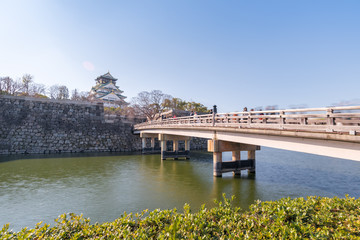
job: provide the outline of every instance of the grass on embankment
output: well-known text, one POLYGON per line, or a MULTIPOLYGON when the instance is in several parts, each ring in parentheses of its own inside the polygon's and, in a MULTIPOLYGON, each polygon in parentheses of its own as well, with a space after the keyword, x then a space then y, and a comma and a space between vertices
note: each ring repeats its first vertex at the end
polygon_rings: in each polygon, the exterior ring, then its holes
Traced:
POLYGON ((56 224, 52 227, 48 224, 37 224, 34 229, 23 229, 18 232, 10 232, 6 224, 0 232, 0 239, 117 239, 121 238, 134 239, 256 239, 302 239, 306 238, 313 239, 360 239, 360 200, 347 197, 343 199, 338 198, 310 197, 306 199, 300 198, 292 199, 286 198, 275 201, 263 202, 257 201, 246 211, 240 211, 240 208, 231 206, 231 200, 224 197, 224 202, 218 202, 216 207, 208 209, 203 206, 199 211, 191 213, 189 205, 184 205, 184 213, 178 213, 176 209, 168 210, 157 210, 150 212, 145 211, 140 214, 126 214, 112 222, 100 224, 90 224, 90 220, 74 214, 62 215, 56 220, 56 224))

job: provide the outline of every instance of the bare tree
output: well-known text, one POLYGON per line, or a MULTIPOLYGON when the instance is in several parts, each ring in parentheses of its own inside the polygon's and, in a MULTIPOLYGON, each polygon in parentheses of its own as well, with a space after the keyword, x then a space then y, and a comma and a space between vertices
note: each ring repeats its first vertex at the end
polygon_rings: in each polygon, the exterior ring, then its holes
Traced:
POLYGON ((5 79, 7 78, 3 77, 0 77, 0 94, 5 94, 6 93, 5 88, 5 79))
POLYGON ((82 91, 78 94, 80 95, 80 99, 83 101, 92 101, 93 97, 90 92, 91 91, 82 91))
POLYGON ((80 101, 89 101, 93 100, 91 98, 90 92, 85 91, 81 91, 81 92, 77 89, 75 89, 72 91, 71 100, 80 101))
POLYGON ((22 87, 22 91, 24 94, 25 95, 29 95, 29 93, 30 87, 33 81, 33 76, 29 74, 24 74, 22 78, 21 77, 22 87))
POLYGON ((165 99, 170 99, 173 97, 169 95, 161 92, 163 91, 158 90, 154 90, 150 92, 144 91, 139 93, 138 96, 133 98, 132 101, 132 106, 135 111, 146 117, 150 120, 154 120, 164 109, 164 104, 165 99))
POLYGON ((0 94, 10 94, 9 92, 11 84, 14 81, 9 77, 1 77, 0 80, 0 94))
POLYGON ((81 99, 79 90, 75 89, 72 91, 71 100, 80 101, 81 99))
POLYGON ((46 88, 44 84, 42 84, 32 83, 29 87, 29 95, 36 97, 45 97, 46 92, 46 88))
POLYGON ((64 100, 65 99, 69 99, 69 91, 67 87, 63 85, 59 86, 59 92, 58 99, 64 100))
POLYGON ((57 98, 59 94, 59 86, 57 85, 52 85, 49 89, 49 95, 51 99, 57 99, 57 98))
POLYGON ((12 95, 16 95, 21 92, 22 85, 20 81, 16 80, 18 81, 13 81, 12 85, 11 85, 9 93, 12 95))
POLYGON ((52 85, 49 90, 50 98, 60 100, 69 99, 69 91, 67 87, 63 85, 52 85))
POLYGON ((12 78, 8 77, 2 77, 4 78, 0 78, 0 89, 2 93, 11 95, 15 95, 19 93, 21 89, 22 84, 18 81, 14 81, 12 78))

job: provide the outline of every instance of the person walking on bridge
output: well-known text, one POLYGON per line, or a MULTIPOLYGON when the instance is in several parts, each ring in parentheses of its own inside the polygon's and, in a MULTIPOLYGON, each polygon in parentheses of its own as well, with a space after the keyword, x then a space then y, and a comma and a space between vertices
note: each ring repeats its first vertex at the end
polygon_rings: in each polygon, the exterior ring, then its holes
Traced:
POLYGON ((194 122, 197 123, 199 119, 198 118, 197 112, 195 110, 194 115, 194 122))
MULTIPOLYGON (((241 115, 246 116, 249 114, 245 113, 248 111, 246 106, 245 108, 244 106, 243 111, 244 113, 241 115)), ((247 116, 246 118, 241 119, 245 121, 247 120, 247 116)))

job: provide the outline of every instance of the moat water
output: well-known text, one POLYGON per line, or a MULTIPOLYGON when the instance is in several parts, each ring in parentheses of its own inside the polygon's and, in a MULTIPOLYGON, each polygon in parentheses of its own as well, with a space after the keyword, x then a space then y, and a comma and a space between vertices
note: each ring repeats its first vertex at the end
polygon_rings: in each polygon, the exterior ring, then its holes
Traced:
MULTIPOLYGON (((285 197, 304 197, 311 195, 332 197, 334 196, 343 197, 347 194, 351 197, 360 198, 360 162, 268 148, 257 151, 256 175, 248 175, 245 170, 240 178, 233 178, 231 173, 224 174, 223 178, 213 178, 212 173, 212 154, 205 152, 191 152, 191 160, 171 160, 161 161, 159 155, 114 154, 64 154, 31 156, 27 155, 7 156, 0 156, 0 227, 10 222, 10 229, 17 231, 24 227, 34 228, 35 224, 41 221, 52 224, 59 214, 73 212, 91 218, 93 223, 111 221, 121 216, 125 212, 140 212, 145 209, 153 210, 158 208, 163 209, 175 208, 182 209, 185 203, 189 203, 194 212, 203 204, 209 207, 214 206, 213 199, 222 199, 222 192, 229 196, 235 195, 234 205, 246 209, 257 199, 264 201, 277 199, 285 197)), ((231 153, 224 153, 223 160, 231 159, 231 153)))

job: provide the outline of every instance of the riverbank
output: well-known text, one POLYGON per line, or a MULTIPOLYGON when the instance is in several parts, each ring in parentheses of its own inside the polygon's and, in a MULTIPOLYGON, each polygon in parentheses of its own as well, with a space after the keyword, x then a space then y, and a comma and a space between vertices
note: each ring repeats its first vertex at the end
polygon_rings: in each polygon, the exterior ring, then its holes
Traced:
POLYGON ((0 231, 0 239, 8 239, 12 238, 21 239, 29 238, 34 239, 42 238, 63 239, 96 239, 100 238, 113 239, 125 238, 132 239, 222 239, 301 239, 305 238, 320 239, 360 238, 360 199, 346 197, 342 198, 311 197, 290 199, 284 198, 277 201, 270 201, 264 202, 256 201, 248 210, 243 212, 240 208, 231 206, 231 200, 224 197, 224 201, 218 202, 217 206, 209 209, 204 206, 197 212, 192 213, 189 205, 185 205, 182 214, 175 209, 165 210, 157 210, 150 212, 135 213, 125 214, 113 222, 90 224, 90 219, 74 214, 64 214, 59 217, 53 227, 46 223, 37 225, 34 229, 23 229, 18 232, 11 232, 7 224, 0 231))

